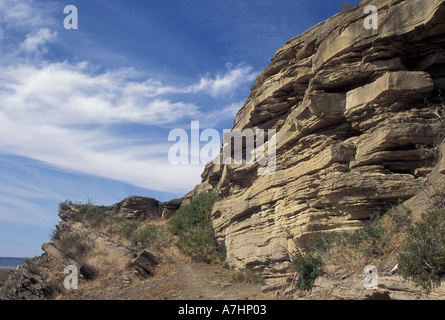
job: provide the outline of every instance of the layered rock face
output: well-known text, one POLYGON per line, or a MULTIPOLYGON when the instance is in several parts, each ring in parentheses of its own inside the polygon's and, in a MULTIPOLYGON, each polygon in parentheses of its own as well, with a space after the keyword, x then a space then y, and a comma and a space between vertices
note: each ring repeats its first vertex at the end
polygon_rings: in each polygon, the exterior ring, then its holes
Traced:
POLYGON ((168 219, 179 209, 181 201, 180 199, 177 199, 166 202, 161 202, 155 199, 151 198, 134 196, 131 196, 114 205, 109 209, 119 216, 129 219, 145 220, 151 218, 159 218, 168 219))
POLYGON ((341 13, 317 25, 289 41, 278 50, 270 65, 258 76, 249 97, 237 115, 233 129, 276 129, 276 169, 272 175, 258 175, 259 162, 252 165, 208 164, 202 176, 202 182, 193 193, 217 187, 224 199, 216 204, 212 213, 214 228, 219 239, 225 241, 229 266, 233 268, 253 267, 266 273, 284 271, 289 264, 289 252, 295 251, 294 242, 304 249, 309 238, 322 233, 337 233, 360 227, 372 214, 385 212, 388 207, 400 201, 408 200, 418 192, 435 161, 434 147, 439 133, 443 131, 441 110, 445 93, 445 0, 376 0, 362 2, 357 8, 341 13), (378 30, 366 29, 364 7, 370 3, 378 8, 378 30))

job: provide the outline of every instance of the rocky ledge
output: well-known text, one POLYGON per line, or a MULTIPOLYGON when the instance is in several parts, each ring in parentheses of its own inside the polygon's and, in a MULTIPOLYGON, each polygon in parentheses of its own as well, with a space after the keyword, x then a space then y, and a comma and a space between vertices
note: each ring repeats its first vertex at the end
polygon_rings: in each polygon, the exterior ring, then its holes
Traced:
POLYGON ((262 165, 208 164, 202 175, 202 182, 188 197, 205 190, 218 189, 223 197, 213 208, 212 217, 217 237, 226 243, 228 264, 233 269, 252 268, 274 277, 286 271, 290 264, 289 253, 295 251, 295 239, 300 247, 304 248, 309 237, 321 234, 336 234, 356 229, 368 221, 371 214, 382 213, 399 201, 409 200, 421 190, 437 158, 437 139, 443 132, 443 113, 445 90, 445 0, 374 0, 362 2, 359 6, 336 15, 290 40, 277 51, 270 64, 257 78, 248 99, 236 116, 233 129, 276 129, 276 171, 270 175, 257 175, 257 171, 262 165), (371 4, 378 8, 378 30, 366 29, 364 7, 371 4))
MULTIPOLYGON (((152 198, 131 196, 112 206, 96 206, 89 204, 77 204, 67 201, 59 205, 59 216, 61 220, 52 234, 51 241, 42 245, 43 254, 38 257, 25 261, 23 265, 5 276, 0 284, 0 300, 32 300, 53 299, 62 293, 66 294, 70 290, 63 290, 66 278, 71 273, 64 270, 68 266, 75 270, 79 282, 86 283, 91 280, 105 281, 111 281, 123 287, 133 281, 143 280, 154 275, 160 259, 146 249, 146 244, 142 244, 137 240, 129 241, 125 234, 147 224, 165 221, 179 208, 181 201, 177 200, 166 202, 160 202, 152 198)), ((153 232, 150 236, 157 235, 153 232)))

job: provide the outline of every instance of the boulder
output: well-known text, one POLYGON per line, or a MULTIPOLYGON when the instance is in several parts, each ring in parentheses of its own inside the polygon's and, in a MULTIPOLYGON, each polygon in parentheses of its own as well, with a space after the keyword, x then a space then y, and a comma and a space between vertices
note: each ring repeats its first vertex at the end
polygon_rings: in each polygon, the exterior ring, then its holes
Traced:
POLYGON ((149 274, 152 275, 154 274, 158 263, 154 255, 149 252, 145 250, 144 250, 133 260, 132 265, 134 266, 142 269, 149 274))
POLYGON ((80 263, 66 256, 51 243, 44 243, 41 248, 46 254, 52 258, 57 260, 59 264, 66 266, 71 265, 76 267, 82 277, 83 276, 86 280, 90 280, 94 278, 96 271, 90 266, 84 263, 80 263))

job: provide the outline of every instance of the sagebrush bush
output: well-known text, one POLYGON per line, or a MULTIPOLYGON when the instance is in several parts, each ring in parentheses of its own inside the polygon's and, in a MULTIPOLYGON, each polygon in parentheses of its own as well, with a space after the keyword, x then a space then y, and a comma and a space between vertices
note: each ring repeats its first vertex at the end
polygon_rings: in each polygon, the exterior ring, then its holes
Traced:
POLYGON ((88 204, 82 204, 77 206, 78 212, 74 219, 78 221, 86 221, 93 227, 99 227, 104 225, 110 222, 114 218, 110 213, 103 210, 95 206, 88 204))
MULTIPOLYGON (((216 240, 210 218, 210 213, 215 202, 219 199, 217 194, 213 192, 199 194, 197 198, 191 201, 188 205, 181 207, 171 219, 168 225, 150 222, 146 223, 139 221, 129 221, 122 217, 119 217, 99 207, 89 204, 81 204, 77 205, 77 212, 72 216, 72 220, 84 223, 95 228, 101 228, 111 234, 120 236, 127 240, 134 245, 138 245, 144 248, 151 249, 159 249, 169 246, 173 241, 174 235, 178 235, 178 240, 176 246, 184 253, 196 260, 209 263, 222 260, 225 256, 225 246, 220 242, 216 240)), ((63 244, 63 250, 69 255, 74 256, 83 255, 87 247, 85 242, 74 236, 63 244)), ((60 205, 60 210, 69 208, 67 202, 60 205)), ((54 236, 58 235, 54 232, 54 236)))
POLYGON ((294 255, 292 259, 293 267, 298 274, 298 278, 295 284, 296 288, 303 291, 308 291, 312 290, 314 284, 317 277, 322 275, 323 271, 324 263, 322 258, 314 256, 311 251, 308 251, 304 253, 299 252, 294 255))
POLYGON ((129 240, 136 229, 137 230, 139 223, 135 221, 129 221, 124 219, 120 219, 120 220, 113 221, 113 223, 109 226, 108 231, 111 234, 116 234, 120 235, 126 239, 129 240))
POLYGON ((134 230, 129 236, 129 240, 130 240, 132 244, 140 244, 143 248, 148 248, 157 241, 159 236, 158 233, 158 227, 153 225, 146 225, 145 227, 138 229, 134 230))
POLYGON ((310 240, 304 253, 298 253, 293 256, 292 260, 294 269, 298 272, 298 279, 296 285, 297 289, 308 291, 311 290, 316 278, 322 274, 325 265, 347 265, 347 268, 359 268, 376 260, 384 256, 395 252, 399 249, 406 237, 406 231, 411 224, 410 211, 401 204, 388 210, 386 214, 380 216, 376 215, 372 216, 367 224, 353 232, 345 232, 339 235, 323 235, 310 240))
POLYGON ((188 204, 180 208, 170 220, 170 229, 172 233, 178 236, 178 241, 176 244, 181 251, 195 260, 206 262, 208 263, 222 260, 225 256, 225 246, 215 239, 212 223, 210 219, 210 213, 214 204, 219 198, 217 194, 213 192, 202 193, 188 204))
POLYGON ((386 214, 380 216, 376 215, 371 216, 369 223, 353 232, 344 232, 343 235, 335 239, 335 245, 351 249, 355 251, 357 257, 367 260, 377 256, 381 256, 392 252, 399 248, 404 238, 404 231, 411 225, 411 212, 402 205, 398 205, 388 210, 386 214))
POLYGON ((349 2, 346 1, 340 4, 340 11, 342 12, 346 12, 352 9, 353 8, 353 4, 349 2))
POLYGON ((199 194, 196 198, 190 201, 190 203, 178 209, 176 213, 171 219, 170 223, 171 229, 173 233, 178 235, 187 230, 198 225, 202 222, 211 220, 209 216, 214 204, 219 198, 217 194, 213 192, 203 193, 199 194))
POLYGON ((399 255, 399 270, 403 277, 411 279, 420 285, 429 290, 440 283, 441 278, 445 276, 445 209, 442 208, 431 211, 422 215, 422 220, 407 230, 407 237, 405 242, 401 248, 399 255))

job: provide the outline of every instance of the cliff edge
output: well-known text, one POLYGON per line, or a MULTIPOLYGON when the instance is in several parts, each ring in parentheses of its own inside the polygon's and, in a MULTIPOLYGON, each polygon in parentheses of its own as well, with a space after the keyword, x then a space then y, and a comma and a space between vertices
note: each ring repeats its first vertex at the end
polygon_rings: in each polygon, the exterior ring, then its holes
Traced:
MULTIPOLYGON (((437 161, 438 138, 443 132, 443 99, 445 88, 445 0, 379 0, 362 2, 359 6, 336 15, 290 40, 277 51, 270 64, 257 78, 250 95, 236 117, 232 130, 276 129, 276 168, 272 175, 261 175, 256 172, 266 164, 224 164, 208 163, 202 175, 202 182, 188 197, 206 190, 217 189, 224 199, 216 203, 212 212, 213 225, 219 239, 225 242, 229 267, 236 269, 253 268, 273 278, 289 269, 291 257, 289 253, 295 251, 295 243, 301 248, 305 247, 309 238, 322 234, 338 234, 355 229, 367 223, 372 214, 385 212, 390 206, 413 197, 425 186, 429 174, 437 161), (369 15, 363 9, 368 5, 375 5, 378 15, 378 27, 367 29, 364 22, 369 15)), ((265 143, 267 150, 271 141, 265 143)))

